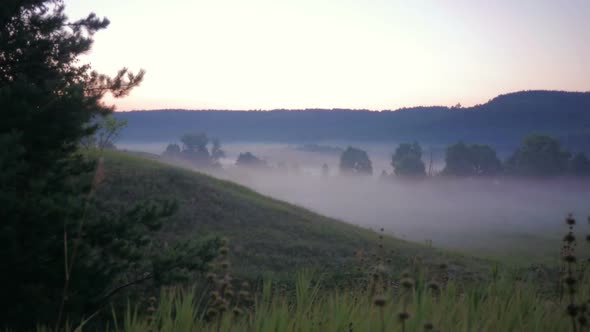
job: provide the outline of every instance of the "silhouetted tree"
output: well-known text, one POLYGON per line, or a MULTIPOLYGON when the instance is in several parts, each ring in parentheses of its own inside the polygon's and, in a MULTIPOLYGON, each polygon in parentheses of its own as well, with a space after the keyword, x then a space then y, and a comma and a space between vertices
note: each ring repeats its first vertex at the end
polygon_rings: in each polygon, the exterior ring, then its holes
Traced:
MULTIPOLYGON (((185 256, 169 255, 173 251, 159 250, 155 258, 154 247, 160 242, 156 234, 163 218, 173 212, 175 205, 168 203, 130 206, 119 211, 98 208, 94 194, 105 178, 105 164, 95 158, 95 153, 84 153, 80 149, 82 141, 96 133, 97 127, 95 120, 112 113, 113 108, 99 102, 108 92, 115 97, 125 96, 143 80, 143 70, 136 74, 122 68, 113 78, 91 70, 91 66, 78 63, 79 57, 91 49, 94 34, 108 26, 109 21, 91 14, 81 20, 71 21, 66 17, 62 0, 7 0, 0 5, 0 146, 0 255, 3 267, 0 282, 3 287, 0 299, 0 330, 33 331, 39 323, 62 331, 66 318, 70 324, 78 324, 83 316, 87 318, 102 305, 110 303, 112 295, 127 284, 132 285, 157 275, 164 277, 171 258, 180 263, 179 268, 187 267, 185 256)), ((203 255, 195 254, 188 263, 203 268, 206 262, 203 255)))
POLYGON ((322 166, 321 171, 322 175, 325 176, 329 176, 329 168, 327 164, 325 162, 322 166))
POLYGON ((182 156, 183 159, 197 166, 201 166, 205 167, 212 166, 214 163, 207 147, 209 143, 209 139, 206 134, 201 133, 197 134, 186 134, 181 137, 181 142, 183 143, 182 156))
POLYGON ((247 167, 266 167, 266 162, 260 159, 251 153, 250 152, 246 152, 244 153, 240 153, 236 161, 236 166, 247 167))
POLYGON ((506 169, 510 174, 530 176, 548 176, 561 175, 566 173, 570 156, 569 152, 562 150, 560 143, 558 140, 549 136, 534 134, 525 138, 522 146, 517 149, 512 156, 510 156, 506 163, 506 169))
POLYGON ((123 128, 127 125, 127 121, 123 119, 119 119, 111 115, 104 116, 98 115, 90 122, 85 126, 89 128, 96 128, 95 134, 84 137, 80 140, 80 144, 87 149, 97 148, 102 149, 116 149, 115 143, 120 135, 123 128))
POLYGON ((342 154, 340 160, 340 171, 345 174, 349 174, 372 175, 372 164, 370 160, 366 151, 360 149, 354 148, 349 146, 342 154))
POLYGON ((185 151, 198 152, 207 152, 208 155, 207 145, 209 142, 207 135, 202 133, 197 134, 186 134, 182 136, 180 140, 183 144, 183 148, 185 151))
POLYGON ((572 175, 581 176, 589 176, 590 174, 590 161, 586 155, 582 153, 578 153, 570 160, 570 164, 569 166, 570 172, 572 175))
POLYGON ((221 144, 219 139, 217 138, 213 138, 212 141, 211 153, 211 157, 217 162, 220 159, 225 157, 225 153, 221 148, 221 144))
POLYGON ((172 143, 167 145, 165 152, 164 150, 163 155, 164 156, 168 158, 180 158, 181 156, 181 149, 179 145, 175 143, 172 143))
POLYGON ((401 176, 409 176, 413 177, 425 175, 425 166, 422 160, 422 147, 416 142, 412 143, 403 143, 398 146, 392 157, 392 161, 391 165, 393 166, 395 174, 401 176))
POLYGON ((501 170, 501 162, 498 158, 496 152, 489 145, 467 145, 462 142, 449 146, 446 150, 445 160, 446 164, 442 174, 448 175, 461 176, 486 176, 498 174, 501 170))

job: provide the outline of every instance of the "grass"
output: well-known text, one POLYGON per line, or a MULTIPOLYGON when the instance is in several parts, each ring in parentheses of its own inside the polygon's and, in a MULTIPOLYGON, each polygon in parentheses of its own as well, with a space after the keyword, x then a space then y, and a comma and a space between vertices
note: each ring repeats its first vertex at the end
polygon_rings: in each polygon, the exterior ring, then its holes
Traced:
MULTIPOLYGON (((586 331, 580 320, 586 319, 587 301, 590 297, 590 285, 583 273, 584 265, 575 266, 575 239, 565 236, 562 252, 567 269, 560 272, 555 269, 538 270, 512 269, 505 265, 408 242, 321 216, 296 206, 266 197, 244 187, 191 171, 164 164, 152 159, 118 152, 107 152, 105 156, 106 179, 97 192, 100 208, 114 209, 139 199, 173 199, 179 203, 180 211, 169 219, 162 235, 171 239, 219 235, 229 238, 220 251, 207 276, 208 284, 204 280, 195 280, 192 287, 178 286, 162 290, 161 295, 129 303, 126 310, 112 312, 111 321, 101 321, 103 330, 111 331, 412 331, 586 331), (253 280, 251 285, 242 280, 253 280)), ((573 222, 568 218, 569 235, 573 235, 573 222)))
MULTIPOLYGON (((258 278, 263 274, 272 273, 274 278, 292 278, 292 273, 304 268, 315 268, 324 271, 343 271, 355 265, 355 252, 371 252, 376 246, 377 234, 373 231, 325 217, 296 206, 261 195, 245 187, 196 172, 162 163, 155 160, 127 153, 108 151, 104 156, 106 178, 96 195, 102 209, 115 209, 138 200, 174 200, 179 203, 179 211, 167 221, 163 236, 171 239, 217 235, 229 238, 235 274, 243 277, 258 278)), ((490 265, 487 261, 469 258, 387 236, 383 244, 388 252, 394 251, 391 260, 400 268, 407 266, 417 257, 421 257, 425 264, 437 265, 442 262, 453 266, 456 271, 485 269, 490 265)))
MULTIPOLYGON (((424 331, 425 323, 431 323, 436 331, 571 331, 571 326, 564 309, 568 302, 545 297, 530 283, 515 280, 507 275, 489 283, 466 287, 450 282, 436 294, 424 286, 413 287, 407 294, 407 310, 404 307, 404 298, 396 289, 385 293, 385 302, 383 307, 375 305, 374 300, 363 290, 318 292, 318 285, 312 283, 309 274, 299 273, 297 280, 295 296, 288 296, 274 291, 271 281, 267 281, 252 307, 242 311, 236 316, 231 310, 219 318, 208 319, 204 312, 206 301, 193 289, 164 291, 150 319, 142 317, 136 308, 129 307, 116 331, 403 331, 398 315, 405 310, 410 315, 405 324, 405 331, 424 331)), ((586 286, 579 294, 589 296, 586 286)))

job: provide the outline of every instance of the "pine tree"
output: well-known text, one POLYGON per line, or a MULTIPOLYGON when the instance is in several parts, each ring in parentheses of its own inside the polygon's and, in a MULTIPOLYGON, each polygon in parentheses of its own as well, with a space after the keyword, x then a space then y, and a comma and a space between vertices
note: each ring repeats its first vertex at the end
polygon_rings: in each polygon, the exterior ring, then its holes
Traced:
POLYGON ((132 264, 147 269, 143 275, 150 278, 183 263, 194 265, 199 262, 203 264, 212 257, 209 250, 213 244, 183 247, 200 255, 189 263, 174 255, 146 257, 143 253, 154 252, 148 247, 154 245, 149 236, 159 229, 162 218, 173 213, 174 205, 166 202, 159 204, 144 203, 121 213, 99 214, 94 206, 93 193, 104 177, 102 164, 89 155, 80 152, 80 141, 95 133, 96 127, 91 120, 111 113, 114 109, 100 102, 107 92, 116 97, 124 97, 143 80, 144 72, 133 73, 124 68, 113 77, 97 73, 87 65, 79 63, 79 56, 91 49, 94 34, 108 26, 109 21, 93 14, 76 21, 67 20, 62 0, 4 0, 0 8, 0 128, 0 221, 0 252, 5 268, 0 275, 3 291, 0 300, 0 329, 32 329, 37 324, 50 324, 59 327, 66 320, 73 323, 103 306, 123 284, 137 282, 122 277, 132 264))

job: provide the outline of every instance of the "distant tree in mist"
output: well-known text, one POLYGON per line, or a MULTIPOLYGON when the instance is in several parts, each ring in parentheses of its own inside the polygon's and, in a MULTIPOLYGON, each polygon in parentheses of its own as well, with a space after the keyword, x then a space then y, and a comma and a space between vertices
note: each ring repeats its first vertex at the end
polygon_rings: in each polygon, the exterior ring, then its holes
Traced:
POLYGON ((183 135, 180 139, 183 144, 183 151, 209 154, 209 152, 207 149, 207 144, 209 143, 209 139, 206 134, 202 133, 196 134, 187 134, 183 135))
POLYGON ((219 160, 225 156, 225 154, 221 147, 220 140, 216 138, 210 139, 205 133, 198 133, 196 134, 186 134, 181 136, 180 140, 182 144, 182 148, 177 144, 169 144, 163 154, 163 156, 170 158, 184 160, 196 166, 205 167, 220 167, 219 160), (209 151, 208 147, 209 143, 211 147, 209 151))
POLYGON ((412 143, 403 143, 398 146, 393 155, 391 164, 394 169, 394 173, 399 176, 414 177, 425 176, 425 166, 422 160, 422 147, 416 142, 412 143))
POLYGON ((368 156, 367 152, 363 150, 349 146, 341 155, 340 162, 340 171, 345 174, 351 174, 372 175, 372 165, 371 161, 368 156))
POLYGON ((590 161, 586 155, 582 153, 577 153, 570 161, 569 166, 569 170, 570 174, 577 176, 590 176, 590 161))
POLYGON ((246 152, 244 153, 240 153, 236 161, 236 166, 245 167, 266 167, 267 165, 265 161, 257 157, 250 152, 246 152))
POLYGON ((221 148, 221 144, 219 139, 218 138, 214 138, 210 141, 212 141, 211 153, 211 157, 216 161, 220 159, 225 157, 225 153, 221 148))
POLYGON ((461 141, 448 147, 446 150, 445 160, 446 164, 443 173, 444 175, 463 176, 488 176, 498 174, 502 168, 501 162, 497 156, 496 151, 488 145, 467 145, 461 141))
POLYGON ((164 150, 163 156, 170 158, 179 158, 181 155, 181 149, 179 145, 174 143, 168 144, 165 151, 164 150))
POLYGON ((525 138, 523 144, 508 159, 505 166, 508 173, 513 175, 536 176, 549 176, 562 175, 566 173, 569 165, 570 153, 562 149, 560 142, 556 139, 550 136, 534 134, 525 138))
POLYGON ((329 176, 330 171, 328 166, 325 162, 322 166, 321 170, 322 174, 322 176, 329 176))
POLYGON ((94 148, 105 149, 114 149, 116 148, 115 144, 119 137, 123 128, 127 126, 127 121, 123 119, 119 119, 111 115, 107 115, 103 116, 96 116, 93 120, 86 124, 86 128, 96 128, 96 132, 92 135, 83 138, 79 141, 82 147, 88 149, 94 148))

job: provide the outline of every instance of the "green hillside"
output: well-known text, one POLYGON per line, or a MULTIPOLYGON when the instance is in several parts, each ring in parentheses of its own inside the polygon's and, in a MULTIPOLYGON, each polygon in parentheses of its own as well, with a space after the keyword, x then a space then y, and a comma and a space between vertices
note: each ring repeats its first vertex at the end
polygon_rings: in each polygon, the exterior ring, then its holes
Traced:
MULTIPOLYGON (((358 267, 359 258, 355 256, 355 252, 362 251, 366 257, 377 251, 379 233, 322 216, 296 206, 263 196, 245 187, 182 168, 171 166, 145 156, 119 152, 108 152, 105 156, 105 180, 97 192, 97 197, 106 208, 113 209, 142 200, 174 199, 179 205, 179 209, 166 223, 163 235, 171 239, 217 235, 227 237, 230 242, 234 270, 239 274, 255 277, 268 272, 289 274, 302 268, 317 268, 323 271, 334 271, 358 267)), ((426 264, 446 263, 457 273, 464 271, 469 264, 469 270, 478 270, 485 262, 454 255, 435 249, 386 236, 383 240, 384 251, 394 266, 406 266, 417 259, 426 264)))

